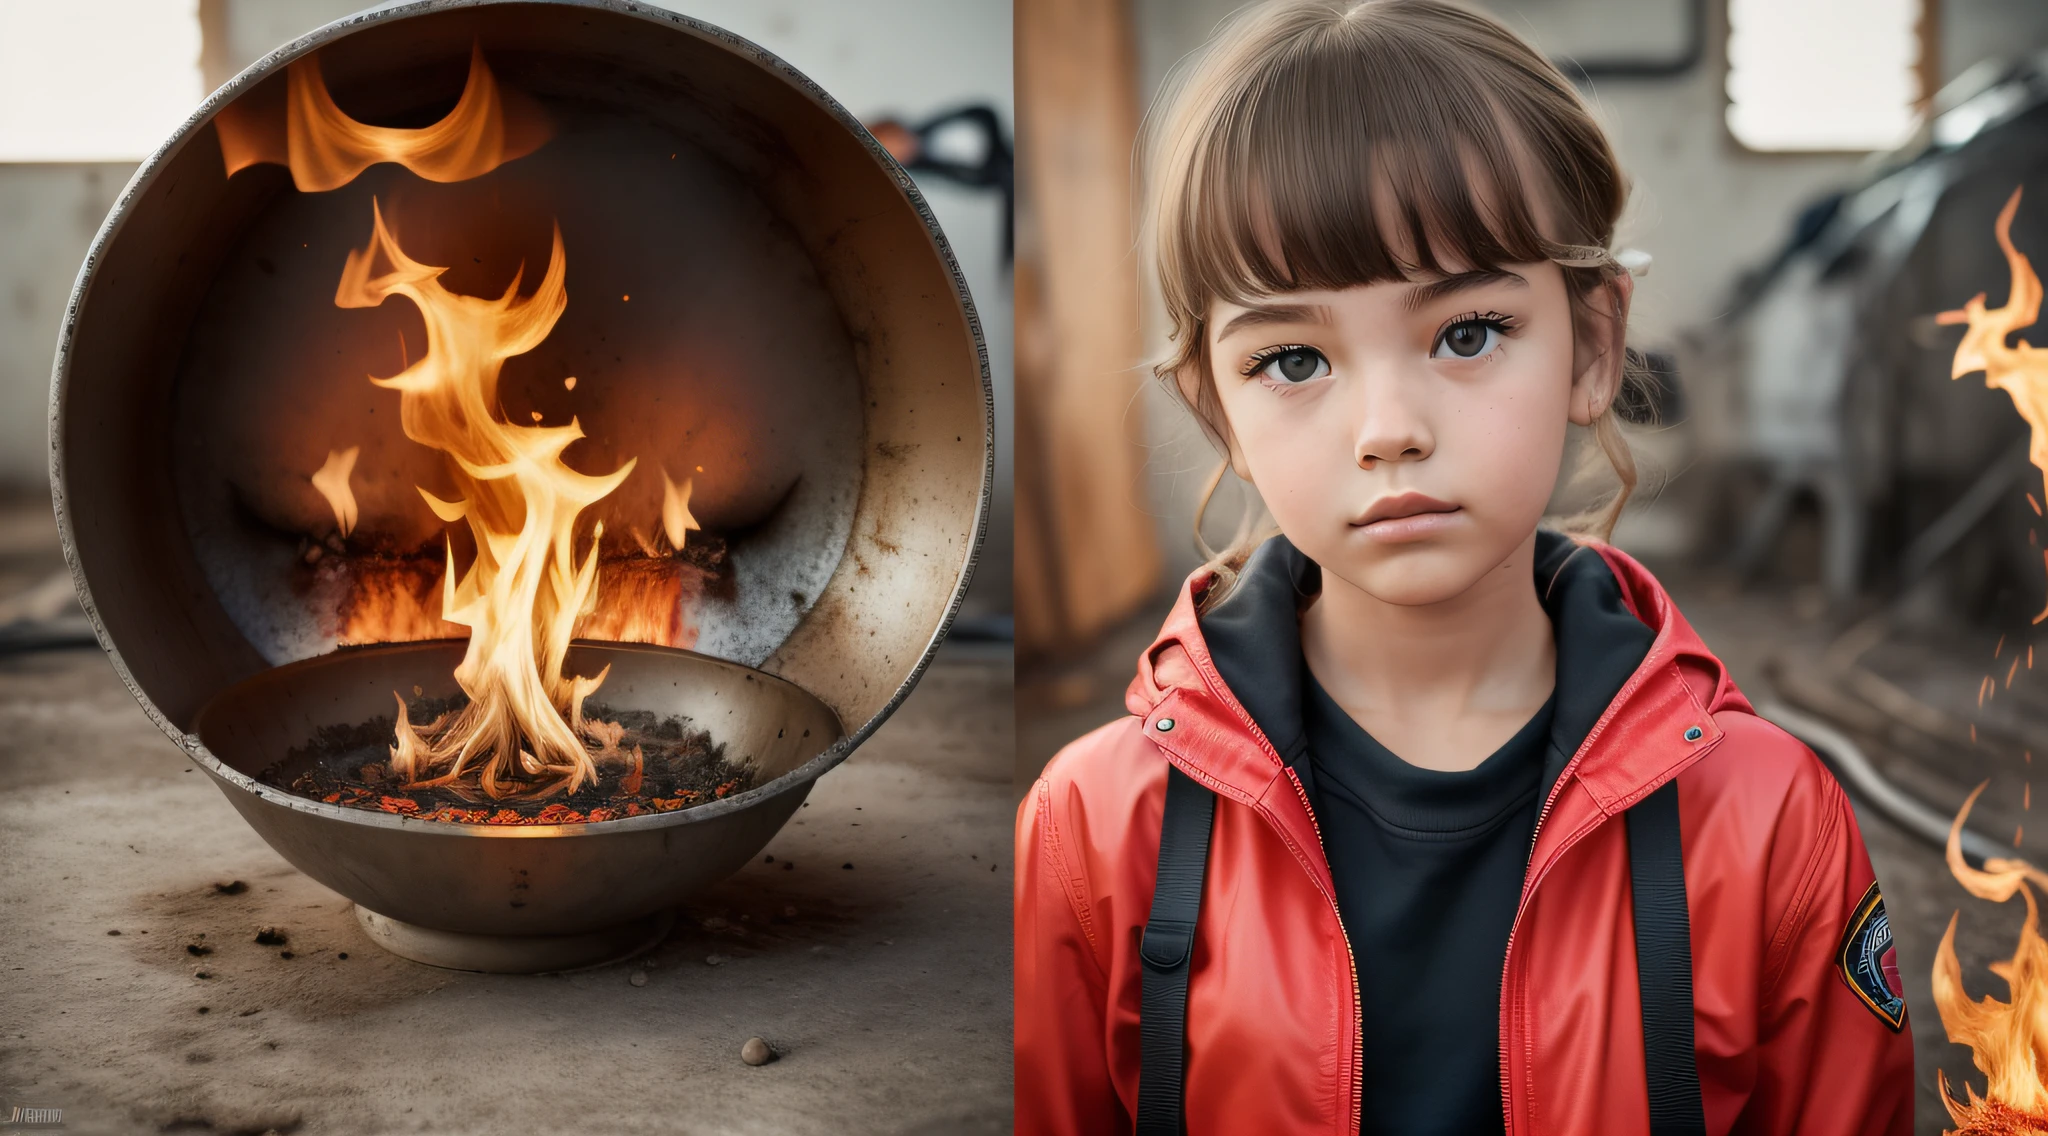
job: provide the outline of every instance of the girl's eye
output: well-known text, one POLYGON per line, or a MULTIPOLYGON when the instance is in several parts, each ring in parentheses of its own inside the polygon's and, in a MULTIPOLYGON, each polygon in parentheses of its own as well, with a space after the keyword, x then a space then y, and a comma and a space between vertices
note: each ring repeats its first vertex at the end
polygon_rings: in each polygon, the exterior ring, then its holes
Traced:
POLYGON ((1289 385, 1301 383, 1330 374, 1330 367, 1325 355, 1312 347, 1289 347, 1266 356, 1256 364, 1255 374, 1289 385))
POLYGON ((1440 359, 1474 359, 1482 357, 1495 349, 1500 342, 1503 326, 1500 322, 1488 319, 1471 319, 1467 318, 1451 324, 1441 334, 1432 355, 1440 359))

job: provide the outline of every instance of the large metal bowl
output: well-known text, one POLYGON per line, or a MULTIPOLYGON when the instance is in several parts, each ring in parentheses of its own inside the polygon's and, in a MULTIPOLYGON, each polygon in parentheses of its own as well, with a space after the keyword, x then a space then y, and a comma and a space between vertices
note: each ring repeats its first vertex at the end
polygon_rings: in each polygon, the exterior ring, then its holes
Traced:
MULTIPOLYGON (((907 695, 941 641, 965 591, 983 530, 992 474, 992 405, 984 351, 965 286, 936 224, 911 182, 846 110, 772 54, 706 24, 628 0, 423 0, 389 5, 333 24, 269 55, 213 95, 136 173, 94 241, 71 299, 56 355, 51 402, 51 476, 60 532, 82 603, 117 671, 149 716, 205 770, 262 836, 301 869, 389 920, 364 919, 381 941, 419 959, 486 969, 555 969, 612 955, 645 937, 657 912, 752 857, 802 801, 813 781, 869 736, 907 695), (289 62, 316 49, 337 97, 395 120, 430 120, 476 44, 503 82, 580 121, 616 120, 624 137, 658 136, 745 193, 798 251, 829 304, 845 370, 762 393, 797 423, 830 411, 829 431, 857 440, 850 474, 826 487, 818 524, 757 526, 750 568, 705 655, 586 644, 617 659, 604 693, 711 721, 730 714, 736 737, 813 728, 812 739, 759 749, 761 784, 730 799, 675 813, 561 828, 485 831, 409 821, 292 797, 254 784, 247 772, 277 759, 331 695, 331 715, 383 713, 398 672, 423 685, 453 665, 445 643, 324 653, 332 646, 270 631, 291 621, 261 589, 236 587, 220 566, 261 574, 178 490, 192 442, 178 409, 237 375, 230 330, 251 276, 265 217, 293 205, 291 181, 275 168, 225 177, 212 117, 238 97, 274 97, 289 62), (512 907, 508 889, 523 870, 525 907, 512 907), (534 950, 537 935, 578 939, 534 950)), ((591 189, 611 212, 671 208, 656 180, 607 179, 595 167, 591 189)), ((662 255, 661 249, 597 248, 589 241, 571 250, 573 274, 662 255)), ((674 284, 710 304, 716 279, 674 284)), ((773 420, 732 452, 773 444, 773 420)))
POLYGON ((460 693, 451 677, 465 644, 439 641, 348 649, 260 673, 222 693, 199 712, 195 730, 212 760, 201 763, 241 814, 273 848, 306 874, 356 901, 375 935, 401 953, 444 965, 481 969, 556 969, 628 952, 659 930, 658 914, 748 862, 803 802, 810 780, 779 781, 841 740, 841 727, 829 708, 793 684, 756 670, 688 651, 634 644, 578 643, 567 660, 573 674, 611 668, 599 698, 607 707, 681 717, 754 772, 755 787, 678 812, 571 825, 511 826, 449 824, 323 804, 256 780, 254 775, 333 724, 364 722, 392 712, 394 689, 440 699, 460 693))

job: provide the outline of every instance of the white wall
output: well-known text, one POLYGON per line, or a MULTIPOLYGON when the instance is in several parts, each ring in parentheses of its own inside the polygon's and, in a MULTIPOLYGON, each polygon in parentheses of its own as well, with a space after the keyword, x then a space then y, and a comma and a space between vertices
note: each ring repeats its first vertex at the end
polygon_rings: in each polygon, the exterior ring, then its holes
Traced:
POLYGON ((47 479, 47 400, 54 345, 67 298, 90 240, 133 169, 128 163, 0 165, 0 491, 42 491, 47 479))
MULTIPOLYGON (((66 303, 89 244, 134 168, 134 162, 0 164, 0 490, 46 492, 47 480, 47 401, 54 346, 66 303)), ((362 7, 354 0, 228 0, 224 14, 228 40, 222 61, 230 74, 294 36, 362 7)))

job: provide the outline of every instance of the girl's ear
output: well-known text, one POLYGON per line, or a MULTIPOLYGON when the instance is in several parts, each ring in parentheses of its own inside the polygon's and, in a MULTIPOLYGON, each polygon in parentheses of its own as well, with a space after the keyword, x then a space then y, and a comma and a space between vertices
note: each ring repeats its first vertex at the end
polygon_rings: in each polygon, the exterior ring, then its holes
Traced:
POLYGON ((1570 422, 1588 427, 1610 407, 1619 393, 1624 375, 1626 324, 1635 281, 1628 273, 1619 273, 1592 293, 1578 311, 1574 348, 1574 370, 1569 407, 1570 422))

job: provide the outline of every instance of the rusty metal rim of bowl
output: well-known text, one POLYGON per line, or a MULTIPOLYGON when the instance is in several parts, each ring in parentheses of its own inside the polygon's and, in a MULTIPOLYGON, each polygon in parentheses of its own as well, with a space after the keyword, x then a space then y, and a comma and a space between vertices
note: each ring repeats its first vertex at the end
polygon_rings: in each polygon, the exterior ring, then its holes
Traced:
POLYGON ((977 566, 986 535, 994 481, 994 398, 985 338, 965 278, 935 217, 913 180, 857 119, 812 80, 767 49, 716 26, 678 13, 622 0, 545 0, 548 4, 596 9, 683 28, 745 57, 797 88, 853 135, 892 178, 927 231, 952 282, 974 345, 983 400, 984 456, 981 486, 968 554, 938 626, 896 692, 870 718, 810 760, 763 785, 685 810, 598 822, 548 826, 458 825, 416 820, 308 800, 263 786, 217 759, 197 737, 172 723, 135 681, 101 619, 79 558, 64 490, 64 396, 77 314, 92 284, 102 253, 115 239, 140 193, 151 184, 168 158, 224 106, 291 61, 371 24, 445 11, 532 0, 395 0, 326 25, 266 54, 210 95, 135 171, 95 236, 70 296, 53 366, 50 408, 50 481, 61 544, 81 606, 116 672, 153 722, 203 770, 270 803, 359 824, 488 838, 603 835, 711 820, 814 780, 846 758, 896 711, 919 681, 955 622, 977 566))

